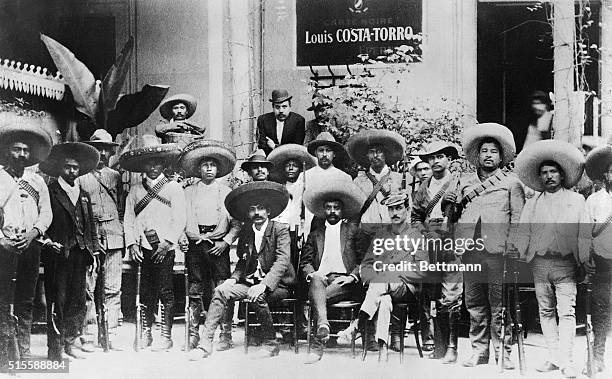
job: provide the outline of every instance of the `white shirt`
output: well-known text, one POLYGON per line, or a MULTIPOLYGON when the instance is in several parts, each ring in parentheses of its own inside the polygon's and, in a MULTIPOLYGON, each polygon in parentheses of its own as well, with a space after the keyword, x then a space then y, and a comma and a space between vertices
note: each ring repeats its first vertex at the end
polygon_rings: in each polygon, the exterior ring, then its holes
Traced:
POLYGON ((77 205, 76 204, 79 198, 80 192, 80 187, 78 184, 77 180, 79 179, 75 180, 74 186, 72 186, 68 183, 60 176, 58 179, 58 183, 63 190, 65 191, 73 205, 77 205))
POLYGON ((580 240, 579 244, 580 256, 581 261, 584 262, 589 259, 591 244, 595 254, 607 259, 612 259, 612 225, 609 225, 602 229, 602 225, 612 213, 612 195, 604 188, 590 195, 586 201, 585 211, 580 222, 580 240), (594 227, 597 230, 603 230, 593 239, 592 235, 594 227))
POLYGON ((279 121, 277 118, 276 123, 276 128, 278 144, 281 144, 281 142, 284 126, 284 121, 279 121))
MULTIPOLYGON (((451 175, 448 170, 445 175, 439 180, 432 176, 430 183, 427 189, 430 199, 432 199, 450 179, 451 175)), ((442 202, 443 201, 439 200, 433 209, 429 217, 432 218, 443 218, 444 216, 441 207, 442 202)))
POLYGON ((254 233, 254 242, 257 253, 260 251, 264 234, 268 225, 268 219, 266 219, 260 230, 258 230, 253 223, 252 225, 252 229, 254 233))
POLYGON ((339 222, 334 225, 329 224, 326 220, 325 225, 326 226, 325 235, 324 248, 323 253, 318 271, 319 272, 324 275, 332 273, 346 273, 346 269, 343 263, 340 239, 340 234, 342 222, 339 222))
POLYGON ((304 184, 303 173, 300 174, 294 183, 286 182, 285 186, 290 194, 290 198, 286 207, 281 214, 280 214, 273 220, 276 221, 281 222, 289 225, 291 231, 296 231, 296 226, 300 226, 300 221, 302 205, 302 196, 304 188, 304 184))

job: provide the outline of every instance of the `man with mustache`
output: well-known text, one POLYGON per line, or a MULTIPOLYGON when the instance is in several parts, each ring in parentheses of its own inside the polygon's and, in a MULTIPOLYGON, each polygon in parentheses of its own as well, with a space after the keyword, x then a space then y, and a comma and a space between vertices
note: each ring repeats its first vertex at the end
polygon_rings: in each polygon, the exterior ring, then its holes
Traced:
POLYGON ((0 130, 0 163, 3 167, 0 171, 0 372, 8 372, 8 360, 26 359, 30 357, 30 339, 33 303, 40 264, 41 246, 35 240, 43 236, 52 221, 52 214, 47 186, 42 178, 26 168, 40 162, 48 156, 52 142, 48 133, 39 127, 20 125, 1 125, 0 130), (13 313, 18 321, 16 337, 15 326, 11 324, 10 304, 15 304, 13 313), (9 346, 13 338, 17 339, 18 351, 12 351, 9 346), (14 287, 11 287, 11 281, 16 271, 14 287))
POLYGON ((281 145, 289 143, 298 144, 303 144, 305 135, 305 119, 300 115, 291 111, 291 97, 286 89, 274 89, 269 100, 272 103, 273 111, 259 116, 257 120, 258 140, 258 148, 264 150, 265 154, 269 154, 273 149, 281 145))
POLYGON ((161 330, 162 337, 154 351, 169 351, 173 345, 171 335, 174 312, 173 271, 175 254, 174 250, 186 226, 185 205, 185 196, 181 185, 168 179, 163 173, 164 168, 171 165, 180 155, 179 145, 175 144, 158 144, 155 137, 144 139, 144 146, 123 153, 119 161, 122 168, 131 172, 140 172, 145 174, 141 182, 132 186, 127 196, 124 220, 125 242, 133 260, 142 266, 142 281, 141 286, 142 302, 145 307, 143 322, 144 340, 141 344, 145 347, 151 346, 153 339, 151 330, 155 312, 159 299, 162 303, 161 330))
MULTIPOLYGON (((230 245, 237 239, 240 228, 240 222, 231 217, 227 211, 224 202, 231 189, 216 179, 228 175, 234 169, 236 158, 233 149, 221 141, 209 140, 198 140, 187 145, 178 163, 187 177, 197 177, 194 183, 185 188, 187 224, 186 233, 189 240, 189 249, 186 256, 189 284, 188 292, 190 313, 189 348, 194 349, 199 341, 199 327, 202 322, 200 315, 209 308, 214 288, 230 277, 230 245)), ((221 324, 220 340, 216 350, 221 351, 230 349, 233 345, 231 333, 233 314, 233 303, 231 303, 221 324)))
POLYGON ((506 335, 501 336, 502 304, 502 279, 507 240, 516 228, 525 201, 522 184, 513 173, 506 173, 500 170, 514 159, 515 145, 512 132, 503 125, 492 123, 484 123, 466 130, 463 137, 463 145, 467 160, 477 168, 476 172, 464 175, 459 182, 458 191, 446 193, 443 201, 455 204, 459 210, 454 219, 458 218, 455 239, 484 239, 484 250, 469 250, 463 257, 463 263, 480 264, 483 271, 464 271, 464 283, 466 307, 470 315, 470 338, 473 354, 463 365, 469 367, 488 363, 491 341, 494 348, 496 360, 498 361, 503 338, 505 342, 503 365, 505 369, 514 369, 514 365, 509 358, 512 350, 510 328, 506 328, 506 335))
POLYGON ((242 163, 240 167, 244 171, 250 176, 253 181, 267 181, 271 170, 274 166, 272 162, 267 159, 262 150, 258 150, 251 155, 242 163))
MULTIPOLYGON (((425 147, 424 153, 420 155, 421 160, 428 162, 432 169, 432 176, 420 186, 413 199, 411 218, 412 223, 422 225, 424 236, 429 240, 444 240, 449 238, 447 220, 447 206, 443 207, 442 199, 446 193, 454 191, 457 184, 457 178, 451 179, 452 175, 448 169, 450 161, 458 158, 457 148, 451 144, 443 141, 433 141, 425 147)), ((429 357, 433 359, 443 359, 444 363, 456 363, 457 355, 456 332, 457 327, 456 323, 462 305, 463 280, 462 273, 453 271, 432 272, 432 277, 438 277, 424 286, 423 300, 425 304, 435 301, 436 315, 434 322, 434 332, 435 342, 434 351, 429 357)), ((458 263, 458 259, 453 252, 441 249, 439 244, 430 244, 430 262, 458 263)), ((431 332, 430 327, 423 330, 425 340, 424 347, 430 350, 433 343, 430 338, 431 332)), ((430 312, 430 307, 425 306, 426 313, 430 312)))
MULTIPOLYGON (((80 186, 89 195, 97 226, 99 240, 106 252, 104 259, 104 288, 95 292, 96 286, 101 285, 96 271, 89 271, 87 279, 88 309, 88 314, 95 313, 94 295, 104 294, 103 300, 107 307, 109 343, 111 349, 119 349, 114 342, 121 314, 121 291, 122 259, 124 246, 123 229, 120 217, 123 213, 123 199, 121 179, 120 173, 108 167, 109 160, 118 144, 113 141, 111 136, 105 129, 97 129, 87 143, 97 149, 100 154, 100 159, 96 168, 79 179, 80 186)), ((88 352, 93 352, 93 340, 94 334, 85 332, 81 338, 82 350, 88 352)), ((95 323, 96 317, 89 318, 95 323)), ((84 330, 87 330, 87 321, 84 330)))
POLYGON ((325 220, 323 225, 310 233, 303 248, 300 263, 300 270, 309 286, 309 297, 316 323, 316 333, 312 351, 307 359, 306 363, 314 363, 322 359, 325 343, 329 339, 330 325, 327 316, 327 305, 346 300, 359 300, 362 295, 362 289, 358 277, 359 265, 363 257, 363 241, 360 241, 360 231, 356 224, 347 222, 342 219, 357 216, 365 200, 365 196, 352 182, 340 177, 333 178, 323 177, 309 182, 304 197, 304 202, 307 208, 318 217, 325 220))
POLYGON ((197 101, 192 95, 186 94, 177 94, 163 101, 159 109, 161 115, 167 122, 160 124, 156 126, 156 135, 161 138, 163 143, 176 142, 171 140, 169 133, 175 133, 188 134, 196 136, 203 136, 207 128, 199 126, 191 121, 186 121, 195 113, 197 106, 197 101))
POLYGON ((515 243, 511 243, 509 248, 514 254, 519 253, 530 265, 534 279, 535 293, 539 308, 540 323, 549 353, 546 361, 537 367, 536 371, 547 372, 560 369, 564 378, 576 378, 576 372, 573 361, 573 352, 576 324, 575 311, 577 288, 577 272, 579 261, 579 224, 585 211, 585 201, 583 196, 570 189, 581 179, 585 160, 583 154, 572 144, 557 140, 544 140, 532 143, 520 153, 516 160, 516 169, 522 182, 540 194, 528 200, 522 211, 518 233, 515 243))
POLYGON ((279 348, 269 306, 278 303, 289 296, 289 287, 295 283, 295 272, 290 262, 290 237, 287 225, 269 219, 275 217, 285 208, 289 198, 287 190, 280 184, 267 181, 246 183, 230 192, 225 200, 225 206, 232 217, 244 223, 238 239, 237 255, 239 260, 231 277, 215 288, 199 346, 190 352, 189 360, 197 360, 209 357, 213 350, 213 339, 216 328, 221 322, 230 302, 248 299, 255 312, 261 327, 263 342, 262 348, 251 356, 254 358, 266 358, 278 356, 279 348))
POLYGON ((98 268, 105 252, 99 241, 96 222, 88 194, 80 188, 77 178, 88 173, 98 165, 99 153, 94 147, 80 142, 58 144, 53 147, 49 156, 39 167, 47 175, 59 178, 48 185, 53 219, 47 233, 52 240, 63 245, 60 254, 47 250, 43 256, 45 271, 45 291, 47 307, 47 336, 48 356, 49 360, 62 360, 62 352, 74 358, 85 358, 76 347, 75 342, 86 318, 86 272, 88 265, 95 272, 98 268))
POLYGON ((403 176, 397 172, 392 172, 388 167, 403 159, 406 145, 404 139, 398 132, 387 130, 364 130, 350 137, 347 143, 347 150, 352 159, 364 168, 368 167, 365 172, 361 171, 354 182, 364 193, 367 197, 364 207, 361 211, 361 221, 363 225, 372 224, 389 223, 390 219, 386 207, 381 204, 382 200, 391 193, 401 189, 403 176))

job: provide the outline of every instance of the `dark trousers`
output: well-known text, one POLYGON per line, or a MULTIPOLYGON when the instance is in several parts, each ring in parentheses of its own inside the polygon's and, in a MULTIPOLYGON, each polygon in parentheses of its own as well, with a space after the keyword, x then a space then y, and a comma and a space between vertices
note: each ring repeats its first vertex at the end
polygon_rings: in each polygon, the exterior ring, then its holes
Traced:
MULTIPOLYGON (((153 322, 154 312, 156 311, 158 300, 160 300, 164 308, 164 312, 166 316, 171 318, 173 315, 174 299, 173 286, 173 271, 175 254, 173 249, 168 251, 163 261, 157 264, 153 262, 152 258, 153 252, 158 248, 155 244, 152 251, 142 248, 143 254, 141 284, 142 302, 145 307, 146 326, 150 327, 153 322)), ((171 326, 171 320, 167 320, 169 321, 171 326)))
MULTIPOLYGON (((488 355, 490 341, 492 341, 496 356, 501 346, 502 308, 502 290, 503 256, 486 253, 472 252, 464 256, 463 263, 482 264, 482 271, 464 271, 465 303, 470 316, 470 339, 473 352, 480 355, 488 355)), ((506 327, 505 340, 506 351, 511 353, 511 337, 510 328, 506 327)))
POLYGON ((341 301, 350 300, 358 301, 362 299, 364 294, 363 287, 358 283, 353 283, 342 286, 331 283, 340 275, 336 274, 329 274, 325 279, 315 276, 312 277, 309 289, 309 296, 314 312, 314 316, 318 326, 323 325, 329 325, 327 314, 327 305, 337 303, 341 301))
POLYGON ((80 335, 86 314, 86 271, 92 260, 91 255, 86 250, 82 250, 77 246, 71 249, 67 258, 62 254, 56 254, 52 252, 47 252, 44 257, 45 275, 45 291, 47 307, 47 332, 49 356, 58 357, 61 353, 61 348, 66 344, 71 344, 80 335))
POLYGON ((594 337, 594 342, 595 358, 602 361, 605 351, 606 337, 610 329, 610 301, 612 282, 612 259, 606 259, 594 254, 596 272, 592 279, 593 286, 592 299, 592 318, 594 337))
POLYGON ((218 256, 208 254, 209 248, 203 243, 197 244, 190 242, 186 260, 189 279, 189 297, 201 299, 205 310, 208 309, 213 293, 215 287, 231 276, 229 252, 229 247, 218 256))
POLYGON ((34 241, 30 247, 18 255, 12 252, 0 249, 0 366, 6 366, 8 358, 8 346, 16 334, 20 355, 30 355, 30 337, 32 321, 32 312, 40 261, 40 246, 34 241), (17 329, 16 333, 13 320, 9 316, 11 303, 15 304, 13 314, 17 317, 17 329), (14 289, 11 282, 16 271, 16 280, 14 289))

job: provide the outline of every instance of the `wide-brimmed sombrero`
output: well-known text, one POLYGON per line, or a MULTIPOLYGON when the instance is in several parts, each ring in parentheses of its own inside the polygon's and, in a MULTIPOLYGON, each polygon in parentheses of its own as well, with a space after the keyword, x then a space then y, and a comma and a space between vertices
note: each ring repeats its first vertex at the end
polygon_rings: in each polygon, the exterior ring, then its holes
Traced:
POLYGON ((335 167, 340 168, 345 167, 349 160, 349 157, 343 145, 337 142, 331 133, 327 132, 321 132, 314 140, 310 141, 307 145, 307 150, 311 155, 316 156, 316 151, 319 146, 328 145, 335 153, 335 157, 333 163, 335 167))
POLYGON ((450 156, 451 160, 460 158, 457 147, 453 144, 448 142, 439 140, 435 140, 426 145, 423 149, 422 153, 418 154, 421 160, 427 161, 429 156, 438 153, 442 153, 448 156, 450 156))
POLYGON ((403 158, 406 150, 406 146, 405 139, 397 132, 389 130, 365 130, 351 136, 347 142, 346 149, 351 158, 363 167, 369 167, 369 161, 367 157, 368 150, 373 146, 377 145, 385 151, 385 158, 386 164, 390 166, 403 158))
POLYGON ((533 143, 524 148, 519 154, 516 159, 515 164, 516 171, 521 181, 531 188, 537 191, 543 192, 545 188, 540 178, 539 171, 540 165, 546 161, 553 161, 560 165, 563 170, 565 175, 565 179, 562 184, 564 188, 571 188, 579 181, 582 175, 584 167, 585 159, 581 151, 573 145, 567 142, 556 140, 542 140, 533 143))
POLYGON ((179 165, 187 177, 201 177, 200 164, 204 158, 213 158, 217 163, 217 177, 222 177, 233 171, 236 163, 236 158, 234 150, 228 145, 221 141, 213 140, 196 140, 185 147, 179 161, 179 165))
POLYGON ((99 147, 103 146, 114 147, 119 146, 119 144, 113 141, 112 137, 106 130, 102 129, 97 129, 91 136, 89 141, 83 142, 95 147, 99 147))
POLYGON ((261 204, 265 206, 270 210, 269 219, 276 217, 284 210, 289 200, 290 195, 286 188, 281 184, 269 181, 254 181, 242 185, 231 191, 227 196, 225 200, 225 206, 231 216, 240 221, 249 221, 248 210, 250 206, 261 204))
POLYGON ((135 148, 121 154, 119 161, 120 166, 125 170, 133 172, 144 172, 144 168, 145 164, 152 159, 161 159, 166 160, 167 166, 171 166, 175 160, 177 160, 181 153, 179 144, 173 143, 161 144, 157 142, 157 138, 153 136, 149 138, 144 138, 150 136, 143 136, 143 147, 135 148))
POLYGON ((339 200, 343 203, 343 218, 349 218, 358 215, 366 199, 366 195, 349 179, 337 177, 331 178, 327 175, 319 178, 315 178, 308 183, 304 195, 304 203, 308 210, 320 218, 325 218, 325 212, 324 207, 326 201, 339 200))
POLYGON ((506 127, 500 124, 494 123, 482 123, 468 129, 463 133, 462 144, 467 159, 472 165, 477 166, 479 162, 479 148, 483 140, 487 138, 493 138, 500 144, 502 151, 500 155, 501 159, 501 167, 505 166, 511 162, 515 156, 516 150, 514 138, 512 132, 506 127))
POLYGON ((279 180, 283 177, 284 167, 285 163, 290 159, 297 160, 302 170, 308 170, 316 165, 316 160, 308 152, 305 146, 296 144, 285 144, 279 146, 270 152, 267 158, 274 166, 273 170, 270 173, 270 178, 275 181, 279 180))
POLYGON ((603 178, 603 174, 608 171, 609 164, 612 164, 612 146, 607 144, 602 146, 597 147, 590 151, 586 158, 585 168, 586 172, 590 179, 595 180, 603 178))
POLYGON ((40 163, 39 167, 42 172, 53 177, 58 177, 60 174, 60 169, 64 163, 64 158, 72 158, 79 162, 80 166, 79 176, 85 175, 94 169, 98 164, 100 155, 97 149, 85 143, 79 142, 65 142, 53 146, 47 159, 40 163))
POLYGON ((10 145, 16 142, 21 142, 27 144, 30 150, 30 157, 26 162, 26 166, 31 166, 41 162, 47 158, 50 152, 52 144, 52 138, 45 130, 37 126, 31 125, 24 122, 20 122, 7 125, 0 125, 0 165, 6 166, 8 164, 6 152, 10 145))
POLYGON ((197 106, 197 101, 195 97, 191 95, 182 93, 174 95, 164 100, 161 104, 159 110, 163 118, 169 120, 173 118, 172 107, 177 103, 184 103, 187 109, 187 113, 186 118, 190 118, 196 110, 197 106))

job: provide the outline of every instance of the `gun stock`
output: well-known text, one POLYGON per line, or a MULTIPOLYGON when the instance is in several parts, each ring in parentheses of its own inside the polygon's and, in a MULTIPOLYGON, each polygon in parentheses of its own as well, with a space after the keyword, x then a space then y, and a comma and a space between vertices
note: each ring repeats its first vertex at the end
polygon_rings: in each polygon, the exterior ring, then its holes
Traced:
POLYGON ((98 303, 98 315, 97 319, 98 323, 98 342, 105 352, 108 352, 110 348, 108 329, 108 318, 105 297, 105 277, 106 273, 104 269, 104 257, 100 257, 100 263, 98 281, 97 286, 96 284, 98 303))
POLYGON ((190 317, 189 298, 189 277, 187 267, 187 259, 185 259, 184 275, 185 291, 185 352, 189 352, 190 348, 189 341, 190 317))
POLYGON ((517 338, 518 347, 519 369, 521 375, 525 375, 526 368, 525 359, 525 354, 523 334, 524 333, 522 321, 522 314, 520 304, 520 298, 519 287, 518 282, 519 270, 518 260, 514 260, 513 281, 514 312, 514 327, 517 338))
POLYGON ((596 375, 596 370, 594 366, 594 337, 591 317, 592 315, 592 306, 591 302, 592 296, 592 286, 591 279, 590 275, 587 275, 585 283, 586 283, 586 287, 587 295, 585 300, 586 316, 586 327, 587 349, 587 360, 586 369, 588 378, 592 378, 596 375))

